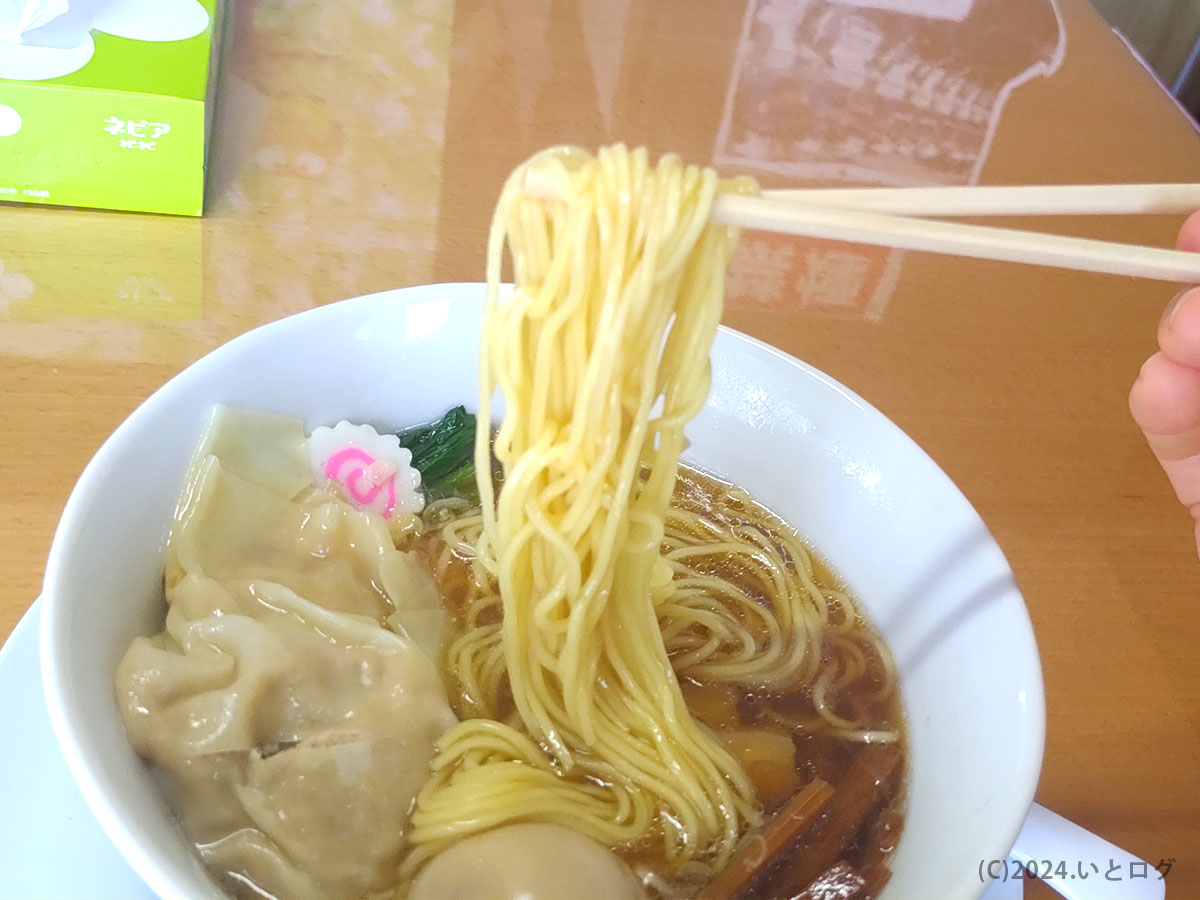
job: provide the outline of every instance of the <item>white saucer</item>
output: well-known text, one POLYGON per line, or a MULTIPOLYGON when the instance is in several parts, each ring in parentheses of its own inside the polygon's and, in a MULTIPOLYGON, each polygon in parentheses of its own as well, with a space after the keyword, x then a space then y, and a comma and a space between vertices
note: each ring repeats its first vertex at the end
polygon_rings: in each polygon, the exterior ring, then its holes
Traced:
POLYGON ((0 871, 0 898, 7 900, 153 900, 154 896, 123 860, 88 809, 69 772, 53 734, 44 698, 39 662, 40 600, 32 605, 0 651, 0 718, 7 739, 0 755, 0 871))

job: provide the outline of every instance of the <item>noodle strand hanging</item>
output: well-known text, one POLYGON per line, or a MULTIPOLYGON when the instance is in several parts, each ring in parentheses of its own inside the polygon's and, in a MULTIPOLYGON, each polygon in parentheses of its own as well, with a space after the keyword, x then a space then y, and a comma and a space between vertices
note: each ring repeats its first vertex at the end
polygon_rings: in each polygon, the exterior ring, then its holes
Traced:
MULTIPOLYGON (((463 721, 444 736, 413 816, 407 873, 456 840, 514 821, 563 824, 614 848, 656 838, 669 865, 721 866, 761 815, 748 775, 711 730, 694 719, 683 699, 679 678, 780 692, 810 687, 821 728, 857 741, 894 741, 896 733, 866 728, 835 701, 842 686, 862 680, 890 693, 895 681, 886 649, 865 656, 853 642, 835 640, 855 615, 846 595, 818 586, 809 552, 789 529, 750 525, 767 514, 737 488, 718 498, 674 495, 684 427, 702 407, 709 391, 709 354, 721 312, 724 274, 736 241, 736 231, 707 223, 719 192, 754 190, 751 181, 728 182, 668 155, 652 168, 645 153, 616 146, 592 156, 567 147, 546 151, 513 172, 501 195, 490 237, 475 456, 482 510, 443 527, 435 569, 449 603, 461 611, 460 627, 444 654, 463 721), (553 201, 526 195, 523 188, 530 171, 556 192, 553 201), (502 297, 499 284, 504 248, 511 254, 515 287, 502 297), (493 451, 503 471, 498 497, 491 479, 493 451), (492 408, 497 396, 505 403, 502 420, 492 408)), ((814 723, 781 720, 780 725, 803 729, 814 723)))
POLYGON ((532 199, 522 192, 525 167, 510 177, 498 205, 489 251, 476 456, 476 471, 489 473, 493 393, 503 398, 506 410, 493 444, 505 478, 497 498, 487 477, 481 479, 482 523, 477 546, 481 578, 495 580, 503 606, 499 643, 517 720, 510 725, 468 718, 444 737, 413 819, 411 866, 454 839, 506 822, 533 818, 566 824, 610 846, 632 842, 658 829, 669 861, 727 859, 746 825, 758 820, 753 790, 741 767, 686 707, 658 625, 653 586, 670 582, 670 570, 659 552, 686 424, 701 409, 709 389, 709 351, 721 313, 724 275, 737 232, 707 223, 717 192, 736 187, 668 155, 652 168, 645 152, 613 147, 592 156, 564 148, 541 154, 526 165, 553 179, 563 200, 532 199), (503 299, 499 292, 501 255, 507 241, 516 288, 503 299))

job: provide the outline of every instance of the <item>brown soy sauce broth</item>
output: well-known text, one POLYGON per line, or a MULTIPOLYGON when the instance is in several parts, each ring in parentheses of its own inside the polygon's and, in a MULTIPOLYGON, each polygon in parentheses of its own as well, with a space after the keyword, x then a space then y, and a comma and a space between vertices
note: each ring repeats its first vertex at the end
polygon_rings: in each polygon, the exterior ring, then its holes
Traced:
MULTIPOLYGON (((809 848, 828 857, 831 841, 819 839, 824 822, 819 819, 812 831, 764 872, 743 897, 797 897, 819 877, 841 862, 849 869, 833 869, 826 884, 831 896, 873 898, 888 880, 887 860, 896 846, 903 823, 906 741, 900 694, 893 681, 890 690, 883 690, 891 664, 888 649, 840 580, 807 540, 803 540, 817 586, 840 599, 836 613, 848 627, 835 638, 856 648, 866 660, 864 675, 837 692, 832 711, 861 723, 862 731, 895 732, 899 737, 890 747, 900 760, 879 783, 844 847, 836 847, 836 859, 814 858, 809 848)), ((796 788, 819 778, 835 787, 835 794, 867 744, 841 736, 817 714, 810 687, 780 692, 736 688, 737 724, 734 728, 777 729, 787 734, 795 748, 796 788)), ((703 511, 709 516, 771 535, 797 534, 783 519, 733 485, 693 467, 680 466, 673 504, 703 511)), ((737 566, 718 567, 710 573, 748 588, 745 575, 737 566)), ((777 793, 759 798, 768 818, 790 799, 777 793)), ((823 666, 833 656, 830 637, 824 638, 821 650, 823 666)), ((692 703, 689 696, 689 709, 704 722, 705 706, 692 703)), ((727 722, 707 721, 719 733, 732 727, 727 722)), ((690 693, 706 690, 704 685, 692 685, 690 693)))
MULTIPOLYGON (((891 732, 899 738, 886 744, 844 737, 818 713, 810 686, 777 692, 680 678, 691 714, 714 730, 750 775, 766 821, 798 791, 817 778, 834 787, 834 799, 810 829, 759 873, 738 896, 760 898, 800 898, 812 896, 875 898, 889 877, 888 860, 902 831, 907 749, 899 691, 887 677, 891 667, 886 646, 846 592, 844 585, 807 541, 800 540, 809 556, 815 583, 831 601, 829 616, 838 633, 822 636, 821 666, 828 665, 838 651, 862 654, 862 674, 825 700, 835 715, 855 722, 858 731, 891 732), (786 768, 761 763, 764 747, 775 760, 789 741, 794 757, 786 768), (826 893, 807 892, 817 882, 826 893)), ((691 466, 680 466, 672 504, 730 525, 757 529, 794 565, 778 536, 798 537, 786 522, 739 489, 691 466)), ((661 834, 650 833, 634 846, 614 848, 643 877, 652 895, 667 898, 694 896, 703 890, 712 870, 698 865, 672 872, 663 856, 661 834)), ((414 546, 430 563, 451 616, 451 633, 464 627, 463 612, 477 589, 468 552, 448 552, 438 529, 430 529, 414 546)), ((703 572, 737 585, 763 603, 769 603, 750 575, 734 563, 707 560, 703 572)), ((448 669, 445 674, 452 705, 460 715, 470 714, 470 702, 448 669)), ((492 712, 501 718, 512 714, 510 703, 492 712)))

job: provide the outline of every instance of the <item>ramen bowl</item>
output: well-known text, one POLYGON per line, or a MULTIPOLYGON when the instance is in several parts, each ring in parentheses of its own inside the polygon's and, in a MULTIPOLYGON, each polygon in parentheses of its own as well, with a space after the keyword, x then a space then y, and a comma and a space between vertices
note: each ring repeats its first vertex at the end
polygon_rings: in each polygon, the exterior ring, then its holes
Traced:
MULTIPOLYGON (((883 898, 976 897, 983 892, 981 864, 1007 855, 1032 802, 1044 746, 1044 700, 1037 652, 1027 612, 1003 555, 976 512, 937 465, 884 416, 828 376, 761 342, 723 328, 714 345, 712 390, 707 405, 689 428, 688 461, 743 486, 802 532, 853 592, 892 650, 898 668, 909 737, 906 822, 883 898)), ((241 336, 189 367, 146 400, 112 435, 89 463, 67 503, 47 564, 41 654, 50 717, 71 771, 99 822, 137 873, 160 897, 221 897, 126 738, 112 692, 115 665, 133 638, 162 628, 162 552, 183 475, 212 405, 224 403, 296 415, 311 428, 344 419, 402 426, 433 419, 454 404, 475 405, 483 287, 477 284, 448 284, 404 289, 333 304, 273 323, 241 336)))

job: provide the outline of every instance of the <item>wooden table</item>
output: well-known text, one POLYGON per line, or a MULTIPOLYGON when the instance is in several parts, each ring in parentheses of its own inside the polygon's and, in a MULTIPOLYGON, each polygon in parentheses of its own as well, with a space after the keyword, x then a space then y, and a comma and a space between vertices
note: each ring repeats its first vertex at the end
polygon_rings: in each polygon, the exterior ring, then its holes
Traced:
MULTIPOLYGON (((210 349, 257 324, 338 299, 424 281, 481 279, 484 235, 501 180, 514 164, 545 144, 625 141, 757 176, 764 185, 1200 181, 1200 142, 1192 125, 1083 0, 747 0, 743 3, 659 0, 331 2, 240 3, 222 84, 205 219, 0 206, 0 638, 36 598, 54 525, 73 482, 100 442, 159 384, 210 349)), ((1147 282, 747 233, 732 267, 725 322, 808 360, 868 398, 926 448, 975 504, 1009 557, 1029 606, 1043 657, 1049 714, 1039 801, 1150 861, 1174 860, 1167 884, 1173 897, 1200 897, 1200 573, 1188 521, 1127 415, 1125 394, 1153 346, 1156 321, 1175 287, 1147 282)), ((1110 239, 1169 245, 1179 219, 1094 219, 1012 223, 1110 239)))

